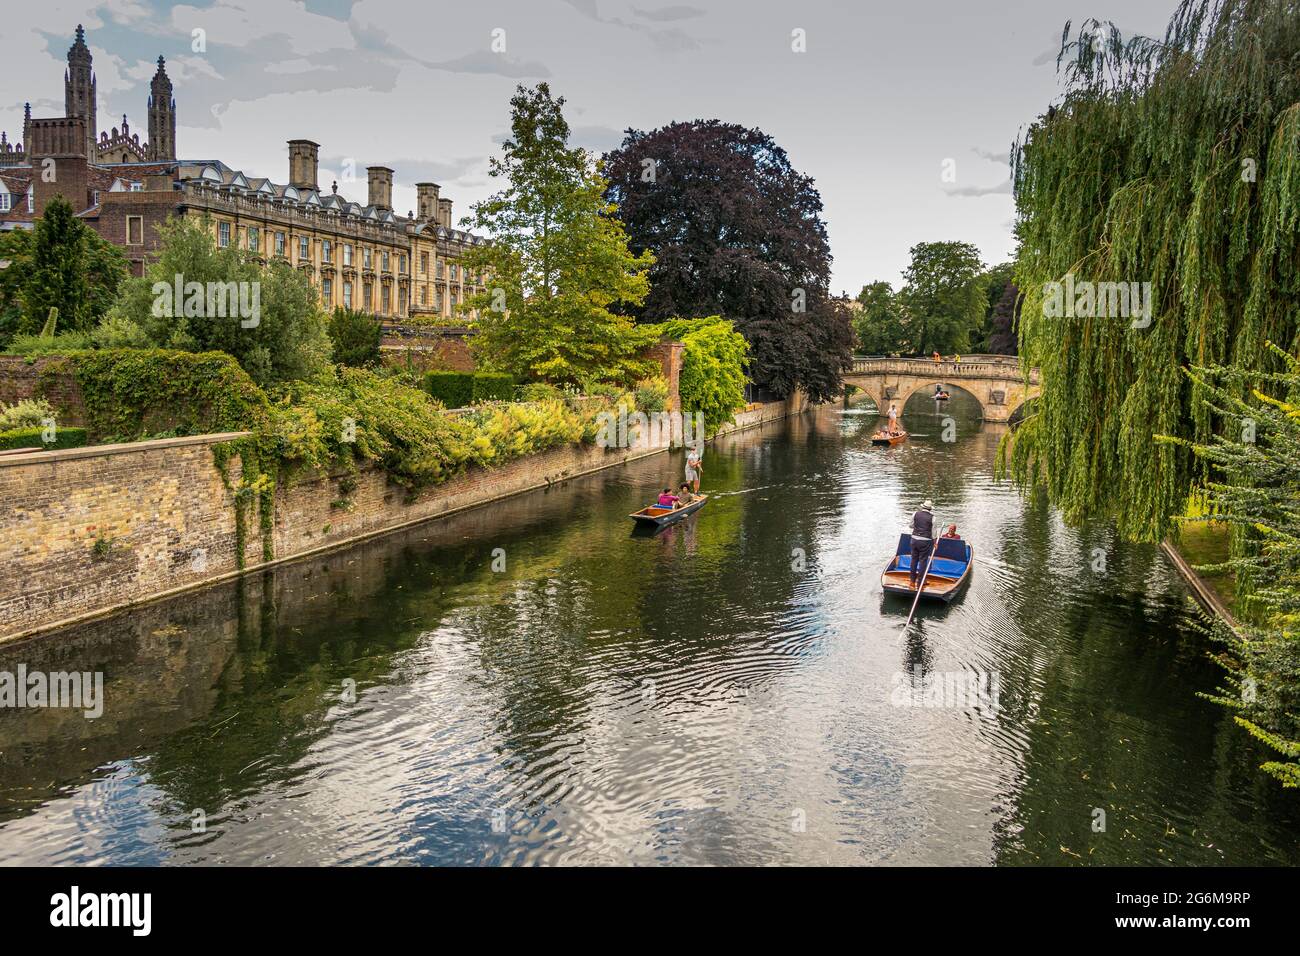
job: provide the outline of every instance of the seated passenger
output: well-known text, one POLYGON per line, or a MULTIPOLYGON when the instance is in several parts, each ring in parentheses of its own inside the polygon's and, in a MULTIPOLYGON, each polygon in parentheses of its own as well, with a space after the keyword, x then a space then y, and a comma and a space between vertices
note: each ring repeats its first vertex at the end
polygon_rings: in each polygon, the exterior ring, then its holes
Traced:
POLYGON ((692 492, 689 483, 682 483, 678 496, 679 500, 679 504, 683 506, 691 503, 697 496, 692 492))
POLYGON ((960 536, 957 531, 957 526, 954 524, 950 524, 946 532, 942 537, 945 538, 958 539, 960 536))
POLYGON ((658 498, 657 506, 663 508, 676 508, 679 502, 679 498, 671 493, 671 488, 666 487, 658 498))

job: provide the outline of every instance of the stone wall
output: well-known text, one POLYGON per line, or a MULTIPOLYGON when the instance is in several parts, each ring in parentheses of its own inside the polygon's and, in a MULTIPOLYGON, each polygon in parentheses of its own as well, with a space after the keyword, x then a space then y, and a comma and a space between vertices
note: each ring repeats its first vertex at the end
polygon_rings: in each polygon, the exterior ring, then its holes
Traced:
MULTIPOLYGON (((37 395, 41 370, 53 360, 49 358, 30 359, 16 356, 0 356, 0 405, 10 405, 37 395)), ((46 377, 43 395, 58 412, 59 425, 85 426, 85 408, 80 389, 72 375, 51 375, 46 377)))
MULTIPOLYGON (((0 640, 25 636, 238 575, 236 505, 215 465, 212 447, 242 432, 0 457, 0 622, 0 640)), ((489 470, 478 469, 414 495, 390 481, 381 470, 362 466, 356 473, 311 475, 276 489, 272 565, 346 544, 660 452, 665 448, 604 449, 583 444, 554 449, 489 470)), ((774 421, 808 407, 802 395, 742 412, 724 433, 774 421)), ((245 570, 265 566, 256 506, 246 507, 245 570)), ((240 480, 237 456, 227 466, 231 487, 240 480)))
MULTIPOLYGON (((0 458, 0 621, 0 636, 14 635, 36 627, 204 581, 236 569, 234 503, 215 466, 211 446, 237 436, 233 433, 13 455, 0 458)), ((230 465, 232 482, 240 480, 238 460, 230 465)))

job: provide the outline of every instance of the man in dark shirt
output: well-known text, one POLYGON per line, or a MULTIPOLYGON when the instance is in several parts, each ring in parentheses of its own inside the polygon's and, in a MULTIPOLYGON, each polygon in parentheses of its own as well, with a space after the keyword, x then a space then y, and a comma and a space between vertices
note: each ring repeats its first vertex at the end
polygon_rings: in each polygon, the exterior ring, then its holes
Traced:
POLYGON ((909 573, 910 587, 915 590, 922 575, 925 571, 933 544, 933 517, 931 500, 927 499, 912 517, 911 538, 911 555, 909 573))

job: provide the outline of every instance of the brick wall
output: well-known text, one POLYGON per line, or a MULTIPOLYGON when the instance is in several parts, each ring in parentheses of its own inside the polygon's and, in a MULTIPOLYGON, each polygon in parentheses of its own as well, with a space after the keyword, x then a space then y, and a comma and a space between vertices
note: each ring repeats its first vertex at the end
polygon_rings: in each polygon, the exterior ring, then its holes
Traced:
POLYGON ((7 405, 42 394, 58 412, 58 420, 61 425, 76 426, 85 425, 85 408, 79 387, 72 375, 47 375, 44 390, 38 389, 41 370, 53 360, 48 358, 30 360, 24 357, 10 356, 0 356, 0 404, 7 405))

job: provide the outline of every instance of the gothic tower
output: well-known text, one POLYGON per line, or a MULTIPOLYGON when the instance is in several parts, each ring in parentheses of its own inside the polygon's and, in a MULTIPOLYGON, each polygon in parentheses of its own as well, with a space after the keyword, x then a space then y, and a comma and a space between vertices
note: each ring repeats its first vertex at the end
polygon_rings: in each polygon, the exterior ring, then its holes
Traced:
POLYGON ((164 58, 160 55, 158 59, 158 68, 152 80, 148 102, 148 136, 147 157, 148 161, 168 161, 176 159, 176 118, 172 84, 165 71, 164 58))
POLYGON ((75 41, 68 53, 68 68, 65 74, 65 115, 70 118, 80 117, 84 120, 87 159, 93 161, 96 154, 97 123, 96 116, 96 81, 92 69, 92 56, 85 42, 83 26, 78 24, 75 41))

